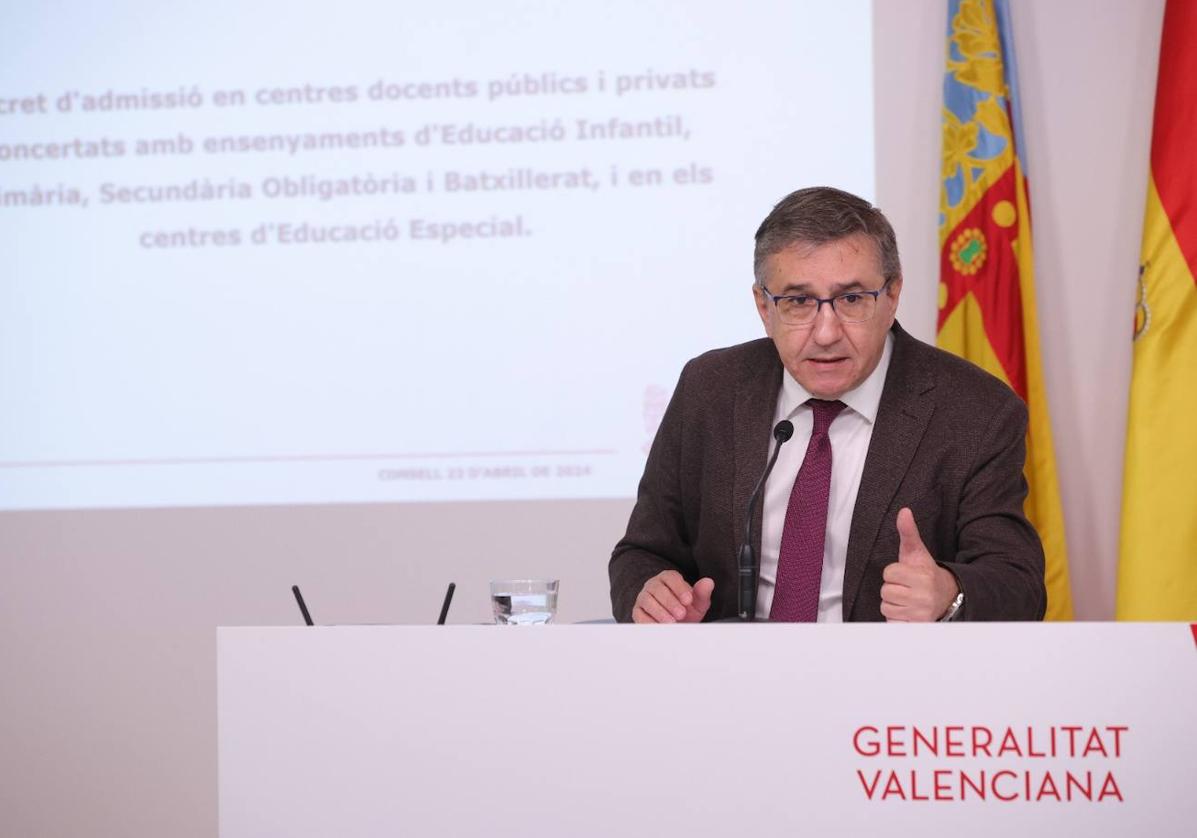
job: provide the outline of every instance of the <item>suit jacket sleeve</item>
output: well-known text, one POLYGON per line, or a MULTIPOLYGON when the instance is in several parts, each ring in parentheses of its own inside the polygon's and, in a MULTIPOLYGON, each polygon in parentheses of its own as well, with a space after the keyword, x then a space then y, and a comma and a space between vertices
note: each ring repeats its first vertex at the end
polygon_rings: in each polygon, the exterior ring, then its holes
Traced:
POLYGON ((629 622, 635 600, 646 581, 664 570, 677 570, 692 584, 697 581, 697 566, 693 556, 691 540, 687 525, 681 473, 683 436, 686 430, 687 388, 694 362, 684 368, 651 447, 625 535, 615 546, 609 565, 613 614, 618 621, 629 622))
POLYGON ((1027 411, 1022 401, 1012 394, 993 413, 960 492, 955 520, 956 540, 954 556, 936 556, 954 574, 965 597, 964 620, 1041 620, 1045 612, 1044 559, 1040 538, 1022 511, 1028 487, 1024 475, 1027 411))

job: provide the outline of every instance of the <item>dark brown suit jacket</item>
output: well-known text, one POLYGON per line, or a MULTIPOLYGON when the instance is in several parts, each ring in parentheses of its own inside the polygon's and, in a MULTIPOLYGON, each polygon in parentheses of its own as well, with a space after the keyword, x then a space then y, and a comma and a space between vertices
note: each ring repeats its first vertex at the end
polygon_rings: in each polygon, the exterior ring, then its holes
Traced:
MULTIPOLYGON (((1038 535, 1023 514, 1026 406, 1005 384, 973 365, 912 338, 894 324, 894 346, 850 528, 843 592, 843 616, 846 621, 880 621, 882 569, 898 557, 896 514, 909 505, 926 546, 938 562, 954 573, 965 596, 964 620, 1039 620, 1045 612, 1044 559, 1038 535)), ((691 584, 708 575, 716 582, 708 620, 734 616, 737 610, 737 553, 748 499, 766 464, 783 367, 771 341, 763 339, 698 356, 686 365, 654 441, 624 538, 616 545, 609 566, 613 612, 618 621, 628 621, 637 594, 648 579, 666 569, 677 569, 691 584)), ((760 556, 761 511, 758 503, 752 524, 753 543, 760 556)))

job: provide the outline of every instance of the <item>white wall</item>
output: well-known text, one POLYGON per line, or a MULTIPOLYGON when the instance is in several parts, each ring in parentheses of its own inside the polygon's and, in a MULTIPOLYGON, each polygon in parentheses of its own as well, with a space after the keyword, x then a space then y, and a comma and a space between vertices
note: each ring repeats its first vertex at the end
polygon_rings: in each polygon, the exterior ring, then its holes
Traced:
MULTIPOLYGON (((299 582, 318 622, 427 622, 434 618, 445 582, 459 582, 455 621, 486 619, 485 579, 496 573, 552 574, 565 557, 578 568, 562 582, 562 618, 571 621, 606 615, 606 556, 625 523, 631 501, 533 504, 435 505, 26 513, 0 515, 0 835, 209 836, 216 834, 215 625, 293 624, 298 618, 287 588, 299 582)), ((1102 620, 1111 616, 1133 290, 1146 180, 1152 98, 1163 0, 1060 0, 1050 3, 1014 2, 1034 212, 1045 364, 1057 439, 1078 617, 1102 620)), ((907 278, 901 318, 918 336, 932 337, 935 317, 940 93, 945 15, 942 0, 879 0, 877 9, 879 201, 899 230, 907 278)), ((799 184, 778 184, 779 195, 799 184)))

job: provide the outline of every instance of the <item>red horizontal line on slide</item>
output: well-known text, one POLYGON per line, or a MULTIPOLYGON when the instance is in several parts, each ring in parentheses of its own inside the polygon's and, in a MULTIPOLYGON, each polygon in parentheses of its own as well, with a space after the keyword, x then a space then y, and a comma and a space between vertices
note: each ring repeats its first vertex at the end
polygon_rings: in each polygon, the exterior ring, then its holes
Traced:
POLYGON ((609 456, 618 452, 611 449, 595 449, 591 450, 544 450, 412 453, 346 454, 212 457, 200 458, 54 461, 24 461, 0 462, 0 468, 7 469, 30 468, 52 468, 122 466, 201 465, 216 464, 312 462, 354 461, 400 459, 425 459, 568 456, 609 456))

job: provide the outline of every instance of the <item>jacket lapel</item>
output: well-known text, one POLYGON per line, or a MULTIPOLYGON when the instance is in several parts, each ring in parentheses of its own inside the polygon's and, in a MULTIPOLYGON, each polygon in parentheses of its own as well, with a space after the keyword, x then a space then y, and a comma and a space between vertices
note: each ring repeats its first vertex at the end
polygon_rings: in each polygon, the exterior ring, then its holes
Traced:
POLYGON ((933 400, 924 395, 934 387, 934 378, 917 360, 918 343, 894 323, 894 348, 865 463, 852 519, 847 550, 842 603, 844 620, 848 620, 856 600, 867 563, 883 525, 894 525, 886 521, 887 513, 914 456, 934 410, 933 400))
MULTIPOLYGON (((734 562, 744 534, 746 508, 753 489, 765 467, 772 446, 771 435, 772 423, 781 382, 781 363, 770 340, 760 353, 761 363, 746 371, 743 379, 737 388, 733 424, 734 456, 734 474, 732 496, 732 547, 728 557, 734 562)), ((756 555, 760 557, 762 502, 758 500, 753 516, 751 537, 756 555)))

